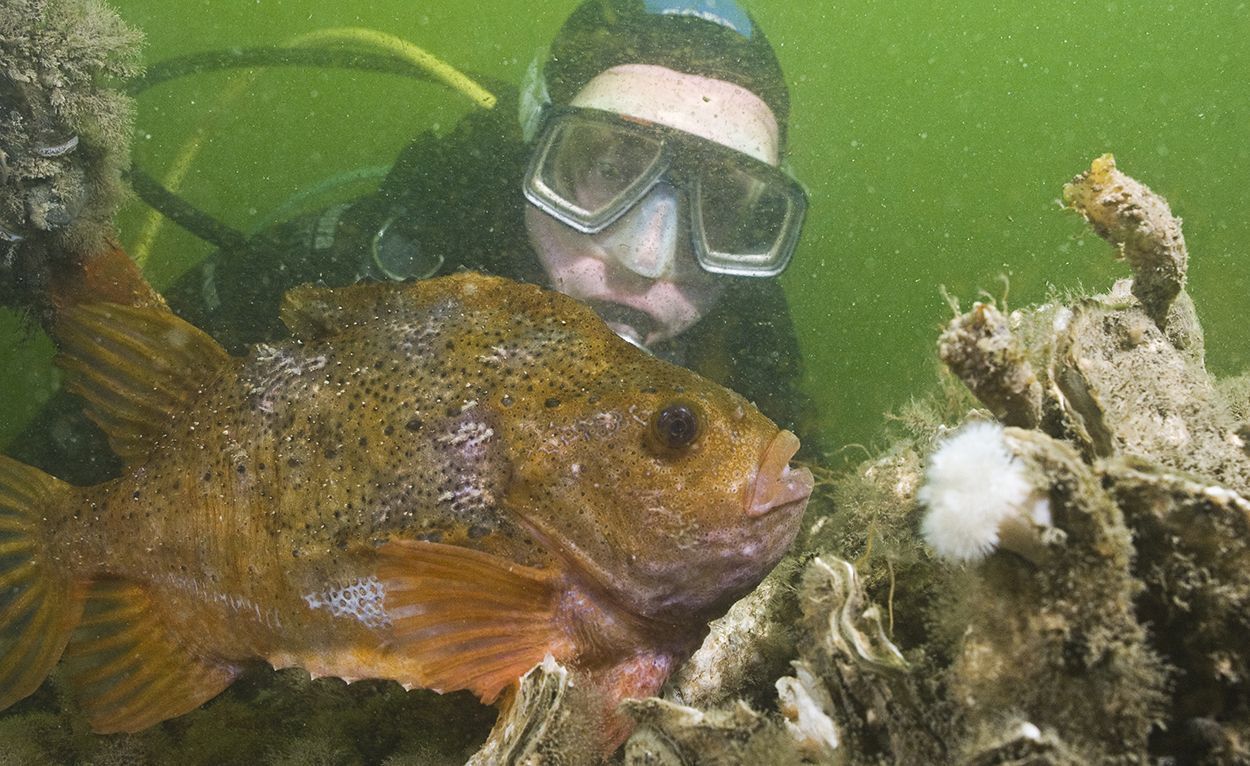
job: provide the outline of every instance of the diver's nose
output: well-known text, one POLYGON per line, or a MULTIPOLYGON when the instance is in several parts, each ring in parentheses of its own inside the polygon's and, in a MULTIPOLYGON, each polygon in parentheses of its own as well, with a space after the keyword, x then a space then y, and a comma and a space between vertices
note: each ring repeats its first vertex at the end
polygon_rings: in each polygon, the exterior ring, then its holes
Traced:
POLYGON ((610 227, 609 241, 603 242, 604 250, 623 267, 636 274, 651 279, 657 279, 671 275, 676 261, 679 224, 679 198, 677 190, 670 183, 662 182, 656 185, 634 208, 610 227))

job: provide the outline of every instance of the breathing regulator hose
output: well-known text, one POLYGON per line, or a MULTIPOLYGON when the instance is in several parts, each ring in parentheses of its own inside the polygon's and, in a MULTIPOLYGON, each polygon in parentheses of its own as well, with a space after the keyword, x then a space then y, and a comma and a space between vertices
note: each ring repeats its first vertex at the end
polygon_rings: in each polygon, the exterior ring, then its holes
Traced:
MULTIPOLYGON (((365 28, 335 28, 304 34, 281 46, 244 48, 196 53, 167 59, 152 65, 143 74, 128 80, 124 89, 132 97, 151 88, 187 76, 223 70, 286 67, 336 68, 398 75, 438 83, 470 99, 477 106, 488 110, 496 105, 496 97, 464 73, 420 47, 387 33, 365 28)), ((173 190, 182 180, 203 144, 203 133, 198 133, 181 149, 163 183, 133 163, 127 176, 137 196, 154 209, 152 216, 143 228, 130 255, 142 267, 163 221, 169 220, 221 249, 238 249, 246 243, 248 236, 192 205, 173 190)), ((226 99, 236 97, 244 88, 227 88, 226 99)))

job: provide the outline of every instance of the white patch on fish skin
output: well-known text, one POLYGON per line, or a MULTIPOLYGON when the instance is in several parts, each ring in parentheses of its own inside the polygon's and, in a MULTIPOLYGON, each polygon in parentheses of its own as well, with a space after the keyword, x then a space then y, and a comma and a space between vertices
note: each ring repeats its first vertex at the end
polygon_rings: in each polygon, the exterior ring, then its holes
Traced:
POLYGON ((514 354, 514 350, 504 345, 494 345, 489 348, 488 353, 481 354, 478 358, 479 363, 489 365, 506 363, 514 354))
POLYGON ((557 327, 531 327, 518 332, 515 340, 490 346, 477 356, 479 363, 490 366, 504 365, 512 369, 521 369, 542 365, 544 354, 567 348, 568 344, 576 342, 576 337, 565 329, 557 327))
POLYGON ((471 476, 468 481, 458 486, 454 491, 451 505, 453 512, 464 515, 479 511, 483 511, 494 504, 494 496, 483 484, 479 476, 471 476))
POLYGON ((390 618, 383 606, 385 594, 385 586, 374 575, 366 578, 357 578, 342 586, 332 587, 321 592, 304 594, 303 598, 311 609, 327 609, 334 617, 350 617, 370 628, 381 628, 390 626, 390 618))
POLYGON ((494 430, 484 422, 472 420, 466 420, 459 423, 454 431, 438 435, 435 440, 444 445, 457 448, 463 451, 476 451, 494 436, 494 430))
POLYGON ((433 342, 441 336, 443 328, 446 324, 446 318, 447 306, 438 306, 420 323, 403 323, 393 326, 390 330, 394 335, 400 338, 399 350, 409 356, 427 354, 432 348, 433 342))
POLYGON ((249 366, 255 380, 249 390, 249 395, 252 399, 254 408, 266 414, 272 414, 275 410, 275 401, 282 388, 306 374, 323 369, 327 363, 327 359, 323 354, 306 359, 288 350, 265 344, 258 344, 255 349, 253 359, 249 366))

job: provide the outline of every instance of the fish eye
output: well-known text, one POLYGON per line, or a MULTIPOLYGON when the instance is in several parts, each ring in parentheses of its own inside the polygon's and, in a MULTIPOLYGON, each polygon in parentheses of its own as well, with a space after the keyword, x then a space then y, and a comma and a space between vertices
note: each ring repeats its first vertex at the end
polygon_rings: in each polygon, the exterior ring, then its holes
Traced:
POLYGON ((695 405, 685 401, 676 401, 667 405, 655 413, 650 424, 650 434, 655 443, 666 451, 680 450, 694 443, 700 435, 700 420, 695 405))

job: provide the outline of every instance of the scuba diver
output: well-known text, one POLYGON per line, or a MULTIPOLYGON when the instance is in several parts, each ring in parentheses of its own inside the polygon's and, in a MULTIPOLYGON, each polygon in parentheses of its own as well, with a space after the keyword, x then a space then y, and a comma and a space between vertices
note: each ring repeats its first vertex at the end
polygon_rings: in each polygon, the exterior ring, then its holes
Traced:
MULTIPOLYGON (((786 268, 797 245, 807 202, 802 188, 784 169, 789 92, 773 50, 751 16, 733 0, 586 0, 571 14, 544 56, 537 57, 520 92, 502 92, 497 108, 469 115, 448 136, 422 135, 406 147, 376 193, 262 230, 238 247, 222 248, 189 271, 165 293, 170 307, 237 353, 247 346, 286 335, 277 313, 285 290, 310 281, 334 287, 363 280, 410 280, 470 269, 550 286, 588 303, 622 337, 660 357, 694 370, 743 394, 779 424, 801 434, 810 455, 813 416, 801 388, 802 362, 784 295, 776 277, 786 268)), ((31 428, 52 436, 17 441, 15 454, 26 461, 64 471, 84 454, 75 429, 39 421, 31 428)))
POLYGON ((750 16, 733 2, 699 0, 587 0, 569 17, 512 109, 505 97, 493 111, 472 114, 448 137, 421 136, 406 149, 376 194, 261 232, 242 250, 218 252, 190 272, 166 295, 173 308, 235 349, 284 334, 276 312, 285 289, 307 281, 336 285, 367 279, 418 279, 467 268, 548 285, 588 302, 622 336, 662 357, 735 387, 788 426, 798 419, 799 353, 777 276, 786 266, 797 243, 805 206, 804 190, 778 166, 784 147, 789 94, 773 50, 750 16))

